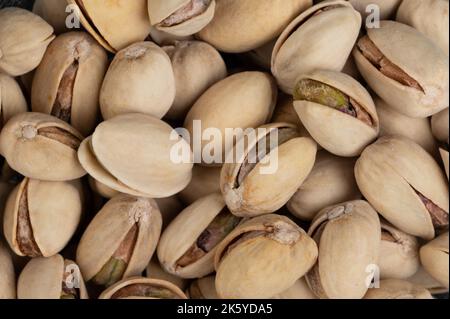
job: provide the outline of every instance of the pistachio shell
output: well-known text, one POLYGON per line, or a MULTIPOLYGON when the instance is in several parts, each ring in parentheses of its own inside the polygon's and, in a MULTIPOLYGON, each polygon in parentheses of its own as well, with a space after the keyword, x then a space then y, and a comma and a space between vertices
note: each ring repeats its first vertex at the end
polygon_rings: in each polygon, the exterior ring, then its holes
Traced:
POLYGON ((411 282, 395 279, 390 279, 386 280, 381 280, 379 288, 373 288, 368 291, 364 298, 365 299, 433 299, 433 298, 428 290, 420 286, 410 283, 411 282))
POLYGON ((314 265, 318 253, 316 244, 304 231, 288 218, 280 215, 271 214, 253 218, 243 223, 235 229, 224 239, 216 250, 215 259, 216 279, 215 283, 219 297, 228 299, 235 298, 270 298, 288 289, 314 265))
POLYGON ((298 280, 289 288, 283 292, 271 298, 274 299, 317 299, 317 298, 311 290, 308 285, 304 277, 303 277, 298 280))
POLYGON ((318 68, 328 70, 341 71, 349 56, 357 38, 361 25, 361 16, 347 1, 324 1, 308 9, 290 23, 278 39, 273 51, 271 64, 272 72, 277 80, 280 87, 285 93, 292 94, 297 78, 302 74, 308 73, 318 68))
POLYGON ((423 266, 426 271, 443 286, 448 289, 449 287, 449 235, 448 231, 441 235, 432 241, 425 245, 420 249, 420 258, 423 266))
POLYGON ((27 73, 37 67, 41 61, 47 47, 54 38, 53 32, 53 28, 40 17, 24 9, 14 7, 12 8, 5 8, 0 10, 0 72, 4 72, 12 76, 18 76, 27 73))
POLYGON ((41 17, 47 22, 54 28, 56 34, 60 34, 68 30, 66 26, 66 21, 68 14, 66 13, 67 1, 55 0, 35 0, 33 7, 33 12, 41 17))
POLYGON ((449 108, 446 108, 446 109, 432 116, 431 121, 432 131, 434 136, 438 141, 443 142, 447 142, 449 138, 449 108))
POLYGON ((202 197, 216 192, 220 192, 220 179, 221 167, 210 167, 195 165, 192 172, 192 177, 191 181, 186 188, 181 191, 179 195, 183 202, 187 204, 191 204, 202 197))
POLYGON ((197 279, 192 282, 187 292, 188 297, 191 299, 219 299, 215 287, 215 276, 211 275, 203 278, 197 279))
MULTIPOLYGON (((393 17, 394 17, 397 10, 402 0, 349 0, 353 7, 360 13, 363 18, 367 17, 372 11, 367 9, 370 9, 369 5, 376 5, 379 10, 380 15, 378 16, 382 20, 388 20, 393 17)), ((408 2, 409 0, 405 1, 408 2)))
POLYGON ((5 74, 0 73, 0 130, 3 126, 10 118, 19 113, 27 112, 27 103, 23 94, 18 84, 15 79, 5 74))
POLYGON ((448 179, 449 177, 449 151, 445 149, 441 148, 440 147, 440 151, 439 149, 442 159, 442 160, 444 164, 445 171, 447 175, 448 179))
POLYGON ((163 280, 167 281, 172 283, 184 291, 188 285, 188 281, 187 280, 171 274, 165 271, 161 266, 159 262, 156 258, 153 258, 149 263, 147 266, 146 271, 146 277, 149 278, 163 280))
POLYGON ((6 246, 0 240, 0 299, 15 299, 16 295, 16 288, 14 267, 10 253, 6 246))
POLYGON ((448 183, 443 172, 431 155, 411 140, 401 137, 387 137, 380 138, 377 142, 366 148, 355 166, 355 174, 358 185, 362 193, 381 215, 397 228, 409 234, 427 239, 434 239, 435 227, 448 227, 448 210, 449 204, 448 183))
POLYGON ((175 41, 190 41, 194 40, 194 36, 176 36, 159 30, 151 26, 149 38, 148 36, 146 40, 150 40, 150 39, 156 43, 161 46, 165 45, 169 45, 173 43, 175 41))
POLYGON ((425 271, 425 270, 422 265, 416 274, 415 274, 409 278, 408 277, 408 281, 412 283, 423 287, 430 291, 431 294, 441 294, 446 293, 448 292, 448 288, 443 287, 440 283, 429 274, 425 271))

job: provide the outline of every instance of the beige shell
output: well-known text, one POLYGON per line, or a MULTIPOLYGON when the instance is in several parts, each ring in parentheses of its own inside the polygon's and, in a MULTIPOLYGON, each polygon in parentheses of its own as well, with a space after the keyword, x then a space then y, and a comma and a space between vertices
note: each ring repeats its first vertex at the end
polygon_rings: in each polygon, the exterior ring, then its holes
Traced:
POLYGON ((429 274, 425 271, 425 270, 422 265, 416 274, 415 274, 409 278, 408 277, 408 281, 412 283, 423 287, 430 291, 431 294, 439 294, 448 293, 449 289, 444 287, 435 279, 429 274))
POLYGON ((66 22, 69 13, 66 13, 67 1, 55 0, 35 0, 33 7, 33 12, 41 17, 47 22, 54 28, 56 34, 60 34, 67 31, 66 22))
POLYGON ((446 108, 446 109, 432 116, 431 121, 431 125, 433 134, 436 139, 441 142, 447 142, 449 138, 449 108, 446 108))
POLYGON ((448 179, 449 177, 449 153, 448 149, 440 148, 439 150, 444 166, 445 171, 448 179))
POLYGON ((191 181, 186 188, 181 191, 179 195, 183 202, 187 204, 191 204, 202 197, 216 192, 220 192, 220 179, 221 167, 210 167, 195 165, 192 172, 192 177, 191 181))
POLYGON ((370 289, 365 296, 364 299, 433 299, 433 298, 429 291, 423 287, 406 281, 395 279, 387 279, 379 282, 380 287, 370 289))
POLYGON ((449 2, 446 0, 408 0, 402 2, 397 12, 396 21, 412 26, 434 41, 448 56, 449 54, 449 2))
POLYGON ((111 273, 108 284, 112 284, 123 278, 141 274, 148 264, 156 248, 161 231, 162 221, 161 214, 155 200, 120 194, 108 201, 89 224, 84 233, 79 243, 76 254, 76 258, 85 279, 89 281, 102 271, 109 261, 115 258, 123 263, 124 269, 117 273, 111 273), (133 227, 137 227, 135 236, 129 249, 131 250, 127 260, 120 255, 123 251, 122 243, 128 236, 133 227))
POLYGON ((148 115, 135 113, 119 115, 110 120, 102 122, 96 129, 92 136, 84 140, 80 147, 78 154, 81 163, 91 176, 111 188, 123 193, 140 196, 158 198, 163 198, 176 194, 190 182, 193 163, 186 161, 179 162, 179 158, 171 158, 173 149, 179 147, 186 152, 190 150, 188 144, 176 134, 168 124, 148 115))
POLYGON ((31 98, 33 111, 53 115, 69 123, 85 136, 91 134, 98 122, 99 112, 98 100, 103 78, 107 68, 108 60, 105 50, 90 36, 84 32, 69 32, 58 36, 49 46, 40 65, 37 69, 33 79, 31 98))
POLYGON ((343 202, 353 200, 360 199, 361 195, 358 189, 354 175, 354 167, 356 160, 351 158, 340 158, 323 151, 318 153, 316 161, 312 170, 304 182, 297 191, 291 198, 287 204, 288 211, 301 220, 311 221, 319 211, 326 207, 343 202))
POLYGON ((225 63, 219 52, 210 45, 200 41, 178 41, 171 45, 163 47, 163 48, 169 56, 172 62, 175 80, 176 93, 174 102, 165 117, 170 120, 183 121, 190 108, 201 95, 210 87, 227 76, 227 71, 225 63))
POLYGON ((0 242, 0 300, 5 299, 16 299, 16 283, 14 267, 12 259, 10 252, 6 246, 4 245, 2 239, 0 242))
POLYGON ((152 115, 157 118, 161 118, 166 114, 173 102, 175 97, 175 82, 172 65, 168 56, 162 49, 152 42, 137 42, 123 49, 116 54, 105 76, 100 93, 100 105, 103 118, 107 120, 124 113, 140 113, 152 115))
POLYGON ((156 258, 153 258, 149 263, 147 266, 146 271, 145 273, 147 278, 163 280, 167 281, 172 283, 184 291, 187 288, 188 284, 188 280, 179 277, 171 274, 165 271, 161 266, 159 262, 156 258))
POLYGON ((160 299, 158 298, 141 296, 132 294, 125 297, 118 297, 114 295, 121 292, 124 289, 131 286, 135 286, 140 285, 164 289, 170 292, 173 296, 173 298, 161 298, 164 299, 187 299, 184 293, 176 286, 170 282, 162 280, 140 277, 130 277, 119 282, 105 290, 99 297, 99 299, 160 299))
POLYGON ((271 298, 274 299, 298 299, 305 300, 314 299, 318 299, 311 290, 308 285, 304 276, 298 280, 289 288, 283 292, 271 298))
MULTIPOLYGON (((402 0, 348 0, 352 5, 361 15, 365 19, 369 15, 373 13, 375 9, 379 11, 379 20, 388 20, 394 17, 397 10, 402 0)), ((371 16, 372 20, 375 17, 371 16)), ((405 1, 408 2, 409 0, 405 1)))
POLYGON ((431 240, 435 235, 435 229, 430 212, 422 200, 427 199, 427 206, 432 206, 433 215, 436 215, 436 226, 441 223, 443 227, 448 226, 448 210, 449 204, 448 183, 443 172, 435 160, 427 152, 414 142, 404 137, 381 137, 377 142, 366 148, 355 166, 355 174, 358 185, 362 193, 381 215, 397 228, 409 234, 431 240), (424 197, 420 198, 419 193, 424 197))
POLYGON ((0 130, 3 126, 10 118, 19 113, 27 112, 27 103, 19 85, 15 79, 5 74, 0 73, 0 130))
POLYGON ((18 255, 34 257, 40 256, 47 257, 55 255, 65 247, 77 229, 81 219, 83 210, 83 192, 80 180, 65 182, 52 182, 42 181, 25 178, 10 194, 6 203, 3 224, 4 234, 12 250, 18 255), (30 241, 35 249, 30 249, 30 241))
POLYGON ((319 256, 316 264, 306 277, 309 286, 318 297, 323 298, 336 299, 340 298, 349 299, 361 299, 367 291, 370 277, 370 267, 375 266, 378 260, 381 235, 379 216, 376 211, 365 201, 360 200, 348 202, 325 208, 314 219, 307 233, 318 243, 319 256))
POLYGON ((78 16, 84 28, 107 50, 114 53, 134 43, 145 40, 150 31, 150 22, 147 13, 147 0, 68 0, 68 3, 76 6, 78 16))
POLYGON ((288 289, 312 267, 317 259, 318 251, 315 242, 298 226, 288 218, 280 215, 270 214, 251 219, 243 223, 235 229, 224 239, 216 250, 215 259, 216 279, 215 284, 218 295, 225 299, 259 299, 270 298, 288 289))
POLYGON ((204 277, 196 280, 192 282, 187 291, 187 294, 190 299, 219 299, 215 287, 215 275, 204 277))
POLYGON ((298 78, 298 82, 304 80, 311 80, 322 83, 339 91, 349 98, 350 102, 355 101, 366 116, 370 118, 370 124, 365 122, 356 117, 360 115, 352 116, 332 107, 311 101, 303 100, 298 100, 294 95, 294 107, 302 123, 318 144, 328 151, 339 156, 350 157, 357 156, 362 152, 365 147, 377 138, 379 131, 379 121, 375 105, 368 91, 358 82, 346 74, 332 71, 317 70, 306 75, 302 75, 298 78))
POLYGON ((29 72, 37 67, 41 61, 47 47, 54 38, 52 27, 40 17, 24 9, 14 7, 12 8, 5 8, 0 10, 0 72, 4 72, 12 76, 18 76, 29 72), (14 26, 13 31, 10 26, 14 26))
POLYGON ((17 287, 17 293, 18 299, 63 299, 62 294, 62 288, 64 284, 73 285, 73 288, 77 290, 78 295, 76 299, 89 299, 83 277, 80 272, 78 267, 74 262, 64 259, 60 254, 48 258, 40 257, 31 259, 23 269, 19 277, 17 287))
POLYGON ((379 28, 367 28, 367 36, 386 59, 397 67, 396 72, 400 70, 408 76, 413 84, 405 85, 384 74, 363 55, 360 47, 364 38, 359 41, 353 52, 359 70, 370 87, 384 100, 399 112, 409 116, 423 118, 434 114, 448 107, 449 103, 449 63, 448 56, 431 41, 412 27, 392 21, 381 21, 379 28))
POLYGON ((328 70, 341 71, 345 64, 357 39, 361 24, 361 15, 346 1, 339 0, 322 2, 307 10, 291 22, 278 39, 273 51, 271 64, 272 72, 277 80, 280 87, 285 93, 292 94, 297 78, 302 74, 308 73, 318 68, 328 70))
POLYGON ((421 247, 420 252, 420 258, 423 266, 426 271, 443 286, 448 289, 449 287, 449 231, 446 232, 427 244, 421 247))
POLYGON ((263 45, 273 39, 277 37, 292 19, 312 5, 312 0, 248 0, 244 1, 238 0, 216 0, 216 11, 213 19, 198 35, 199 38, 211 44, 219 50, 230 53, 238 53, 250 51, 263 45))
POLYGON ((184 36, 182 37, 167 33, 159 30, 151 26, 149 38, 148 36, 146 40, 150 40, 150 39, 160 46, 169 45, 173 43, 175 41, 190 41, 194 40, 194 36, 184 36))

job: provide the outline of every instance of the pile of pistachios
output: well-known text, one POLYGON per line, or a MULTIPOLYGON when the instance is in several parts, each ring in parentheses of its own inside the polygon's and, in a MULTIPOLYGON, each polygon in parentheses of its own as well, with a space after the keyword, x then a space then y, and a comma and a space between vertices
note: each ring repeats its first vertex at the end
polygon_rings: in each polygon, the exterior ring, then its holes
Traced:
POLYGON ((32 11, 14 7, 0 9, 0 293, 0 298, 39 299, 218 299, 404 299, 430 299, 449 290, 449 1, 439 0, 36 0, 32 11), (254 132, 253 137, 224 138, 230 129, 254 132))

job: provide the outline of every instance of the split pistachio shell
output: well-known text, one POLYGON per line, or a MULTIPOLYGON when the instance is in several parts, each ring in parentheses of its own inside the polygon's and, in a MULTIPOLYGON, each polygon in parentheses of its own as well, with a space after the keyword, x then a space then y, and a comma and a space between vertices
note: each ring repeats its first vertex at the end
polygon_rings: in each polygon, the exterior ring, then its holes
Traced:
POLYGON ((6 246, 1 240, 0 245, 0 299, 15 299, 16 295, 16 289, 15 274, 13 262, 11 257, 10 252, 6 246))
POLYGON ((38 257, 42 256, 47 257, 52 256, 61 251, 67 244, 75 232, 80 222, 83 209, 83 193, 81 184, 79 180, 68 182, 52 182, 42 181, 25 178, 20 184, 16 186, 9 196, 6 204, 3 225, 5 236, 12 250, 17 254, 21 256, 38 257))
POLYGON ((165 118, 172 120, 183 120, 190 108, 195 102, 210 86, 223 79, 227 76, 227 71, 225 63, 217 50, 209 44, 199 41, 178 41, 171 45, 162 47, 169 56, 172 62, 175 80, 176 93, 174 101, 165 118))
POLYGON ((148 11, 151 24, 158 30, 179 36, 186 36, 195 34, 201 30, 213 19, 215 10, 216 2, 215 0, 148 0, 148 11))
POLYGON ((446 108, 446 109, 432 116, 431 121, 431 125, 433 134, 436 139, 441 142, 447 142, 449 138, 449 108, 446 108))
POLYGON ((441 235, 432 241, 425 245, 420 249, 420 258, 423 266, 426 271, 443 286, 448 289, 449 287, 449 235, 448 231, 441 235))
POLYGON ((311 221, 319 211, 326 207, 347 201, 362 198, 355 181, 354 172, 355 159, 337 157, 323 151, 318 153, 317 159, 311 172, 297 191, 291 198, 287 204, 287 208, 293 215, 302 220, 311 221))
POLYGON ((189 145, 177 135, 175 139, 171 139, 174 131, 169 125, 149 115, 133 113, 117 116, 110 120, 102 122, 96 129, 92 136, 84 140, 80 147, 78 154, 81 163, 91 176, 107 186, 120 192, 138 196, 162 198, 176 194, 190 182, 193 163, 179 162, 177 158, 171 158, 173 149, 179 147, 185 151, 189 149, 189 145))
POLYGON ((121 194, 109 200, 97 214, 86 229, 80 241, 77 249, 76 258, 85 279, 100 285, 109 286, 124 278, 139 275, 147 266, 155 250, 160 235, 162 223, 161 214, 155 200, 121 194))
POLYGON ((198 35, 199 38, 210 43, 220 51, 232 53, 238 53, 250 51, 263 45, 273 39, 277 37, 292 19, 312 5, 312 0, 248 0, 244 1, 238 0, 216 0, 216 8, 214 18, 198 35))
POLYGON ((175 82, 172 65, 170 60, 166 53, 162 49, 152 42, 139 42, 131 45, 118 52, 114 58, 105 76, 103 84, 100 93, 100 105, 103 118, 107 120, 120 114, 129 113, 139 113, 148 114, 161 119, 167 112, 173 103, 175 96, 175 82))
POLYGON ((105 290, 99 297, 99 299, 187 299, 184 293, 178 287, 171 283, 163 280, 140 277, 131 277, 123 280, 105 290))
MULTIPOLYGON (((362 17, 366 17, 372 13, 375 7, 379 12, 379 20, 387 20, 394 17, 397 10, 402 0, 349 0, 353 7, 360 13, 362 17)), ((407 3, 410 0, 406 0, 407 3)))
POLYGON ((215 259, 216 279, 215 283, 217 292, 220 297, 225 299, 238 298, 242 299, 257 298, 270 298, 288 289, 314 265, 318 254, 317 245, 303 230, 287 217, 274 214, 269 214, 251 219, 243 223, 236 228, 224 239, 216 250, 215 259))
POLYGON ((156 258, 153 258, 149 263, 146 269, 146 277, 149 278, 163 280, 167 281, 172 283, 178 287, 182 290, 185 290, 188 285, 188 281, 187 280, 171 274, 165 271, 161 266, 159 262, 156 258))
MULTIPOLYGON (((443 148, 441 148, 439 149, 440 153, 444 166, 445 171, 447 175, 447 178, 449 178, 449 152, 447 147, 447 149, 443 148)), ((448 143, 447 144, 448 146, 448 143)))
POLYGON ((325 208, 316 216, 311 225, 308 234, 317 242, 319 253, 317 262, 313 269, 305 276, 311 289, 318 297, 333 299, 339 298, 360 299, 366 294, 370 280, 370 266, 375 265, 378 260, 381 234, 379 217, 376 211, 365 201, 360 200, 348 202, 325 208))
POLYGON ((406 137, 381 137, 377 142, 366 148, 357 162, 355 168, 355 174, 358 185, 362 193, 380 214, 398 229, 412 235, 426 239, 432 239, 435 235, 435 228, 440 229, 448 227, 449 219, 448 213, 449 202, 448 183, 442 170, 434 159, 420 146, 406 137))
POLYGON ((86 136, 92 133, 97 123, 99 114, 98 102, 100 89, 108 62, 107 54, 101 46, 85 32, 70 32, 58 36, 49 46, 40 65, 37 69, 33 79, 31 98, 33 111, 53 115, 69 123, 86 136))
MULTIPOLYGON (((258 130, 256 139, 252 140, 237 160, 233 163, 226 163, 222 166, 220 185, 225 201, 233 214, 243 217, 250 217, 275 212, 288 202, 310 173, 314 165, 317 151, 317 144, 309 137, 299 137, 296 127, 290 124, 276 123, 261 127, 265 130, 258 130), (258 158, 255 158, 257 152, 260 153, 262 147, 266 147, 264 154, 257 154, 258 158)), ((238 153, 239 142, 232 153, 238 153)))
POLYGON ((67 31, 68 29, 66 26, 66 20, 69 13, 66 13, 67 1, 55 0, 35 0, 33 7, 33 12, 43 18, 47 22, 54 28, 56 34, 60 34, 67 31))
POLYGON ((273 297, 272 299, 317 299, 317 298, 311 290, 308 285, 305 278, 303 277, 298 280, 289 288, 283 292, 273 297))
POLYGON ((383 280, 379 282, 380 287, 370 289, 365 296, 364 299, 434 299, 428 290, 421 286, 410 283, 411 282, 395 279, 389 279, 387 280, 383 280))
POLYGON ((19 113, 27 112, 27 103, 19 85, 15 79, 5 74, 0 73, 0 130, 3 126, 10 118, 19 113))
POLYGON ((210 167, 195 165, 192 172, 192 177, 191 181, 186 188, 181 191, 179 195, 183 202, 187 204, 191 204, 197 200, 205 196, 216 192, 220 192, 220 179, 221 167, 210 167))
POLYGON ((190 286, 187 291, 187 294, 190 299, 219 299, 215 287, 215 276, 211 275, 203 278, 198 279, 192 282, 190 286))
POLYGON ((39 65, 47 47, 54 38, 52 27, 40 17, 26 10, 14 7, 15 8, 6 8, 0 10, 0 72, 4 72, 12 76, 17 76, 25 74, 34 69, 39 65))
POLYGON ((427 289, 432 295, 446 293, 448 292, 448 288, 443 287, 442 284, 441 284, 428 273, 427 273, 425 269, 421 266, 416 274, 407 279, 410 282, 416 285, 418 285, 423 287, 427 289))
POLYGON ((55 256, 45 258, 41 257, 31 259, 23 269, 19 277, 17 287, 17 294, 19 299, 88 299, 88 296, 82 275, 77 265, 72 261, 65 259, 60 255, 53 255, 55 256))
POLYGON ((80 164, 77 157, 77 150, 83 138, 79 132, 67 123, 55 117, 45 114, 28 112, 19 114, 11 118, 4 127, 0 136, 0 153, 4 156, 11 168, 23 175, 31 178, 52 181, 63 181, 77 179, 87 174, 80 164))
POLYGON ((339 72, 318 70, 306 75, 300 76, 294 90, 294 107, 302 123, 311 135, 324 149, 338 156, 350 157, 359 155, 368 144, 375 140, 379 132, 379 121, 375 105, 368 91, 359 83, 348 75, 339 72))
POLYGON ((76 5, 80 21, 85 29, 107 50, 114 53, 136 42, 145 40, 150 31, 150 23, 147 12, 147 0, 68 0, 68 4, 76 5))
POLYGON ((383 99, 399 112, 411 117, 423 118, 435 114, 449 106, 449 63, 448 56, 430 40, 412 27, 393 21, 380 21, 380 28, 367 28, 367 35, 359 40, 353 52, 358 68, 369 86, 383 99))
POLYGON ((325 1, 314 6, 304 12, 290 23, 278 39, 273 51, 271 64, 272 72, 277 80, 280 87, 285 93, 292 94, 297 78, 301 75, 317 69, 322 69, 338 71, 342 70, 356 41, 361 25, 361 15, 346 1, 325 1))

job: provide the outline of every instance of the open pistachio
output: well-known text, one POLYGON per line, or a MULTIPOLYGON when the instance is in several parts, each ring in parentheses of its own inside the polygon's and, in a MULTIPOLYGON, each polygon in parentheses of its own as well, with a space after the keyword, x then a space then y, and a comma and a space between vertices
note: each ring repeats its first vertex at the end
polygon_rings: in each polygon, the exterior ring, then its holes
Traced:
POLYGON ((418 272, 406 280, 412 283, 423 287, 427 289, 432 295, 439 294, 448 293, 449 289, 445 287, 441 284, 435 279, 421 266, 418 271, 418 272))
POLYGON ((187 299, 184 293, 176 286, 168 281, 139 277, 129 277, 131 278, 124 279, 118 282, 104 291, 99 297, 99 299, 187 299))
POLYGON ((362 193, 381 215, 397 228, 409 234, 431 240, 435 235, 435 229, 446 229, 449 224, 449 202, 448 183, 443 172, 433 157, 417 144, 407 138, 387 136, 380 138, 377 142, 366 148, 357 162, 355 168, 355 174, 358 185, 362 193))
POLYGON ((375 265, 378 260, 381 236, 380 223, 377 212, 365 201, 359 200, 348 202, 325 208, 314 219, 308 231, 309 235, 316 241, 319 251, 318 259, 316 264, 306 277, 308 283, 313 292, 320 298, 334 299, 338 298, 361 299, 368 290, 368 278, 370 278, 370 266, 375 265))
POLYGON ((17 287, 17 295, 19 299, 88 299, 88 295, 86 289, 83 278, 77 265, 72 261, 64 258, 60 255, 53 255, 55 256, 45 258, 41 257, 31 259, 23 269, 19 277, 17 287))
POLYGON ((215 254, 216 279, 215 284, 218 295, 222 298, 228 299, 235 298, 270 298, 288 289, 313 266, 317 258, 318 252, 316 244, 303 230, 287 217, 274 214, 259 216, 244 222, 232 231, 219 245, 215 254))
POLYGON ((29 72, 37 67, 41 61, 47 47, 54 38, 52 27, 40 17, 26 10, 14 7, 12 8, 5 8, 0 10, 0 72, 4 72, 12 76, 18 76, 29 72))
POLYGON ((5 299, 16 299, 16 286, 14 266, 10 252, 7 247, 3 243, 3 241, 0 241, 0 300, 5 299))
POLYGON ((33 79, 31 98, 33 111, 50 114, 69 123, 85 136, 91 134, 97 124, 99 112, 98 103, 100 89, 107 66, 108 61, 106 53, 99 44, 85 32, 70 32, 58 36, 49 46, 40 65, 37 69, 33 79))
POLYGON ((436 139, 441 142, 448 142, 449 136, 449 108, 446 108, 446 109, 432 116, 431 121, 431 125, 433 134, 436 139))
MULTIPOLYGON (((288 202, 310 173, 314 165, 317 149, 316 143, 309 137, 300 137, 297 128, 290 124, 276 123, 261 127, 264 131, 259 129, 255 140, 250 140, 244 151, 236 161, 231 163, 225 163, 222 168, 220 186, 226 203, 233 214, 243 217, 250 217, 275 212, 288 202)), ((242 140, 237 143, 233 153, 237 154, 242 140)))
POLYGON ((187 296, 191 299, 219 299, 215 287, 215 277, 216 276, 213 275, 197 279, 191 283, 187 291, 187 296))
POLYGON ((367 28, 367 35, 359 40, 353 52, 358 68, 364 78, 373 90, 384 100, 399 112, 409 116, 423 118, 434 114, 448 107, 449 103, 449 60, 445 53, 432 42, 418 31, 407 25, 391 21, 380 21, 380 28, 367 28))
POLYGON ((169 273, 164 270, 161 266, 158 260, 154 257, 149 263, 147 266, 145 273, 147 278, 163 280, 167 281, 172 283, 184 291, 187 288, 188 284, 188 280, 179 277, 169 273))
POLYGON ((388 20, 394 17, 397 10, 402 0, 349 0, 353 7, 360 13, 363 18, 367 17, 369 14, 373 13, 375 8, 379 11, 379 20, 388 20))
POLYGON ((27 112, 27 103, 19 85, 18 84, 15 79, 5 74, 0 73, 0 130, 6 122, 7 123, 10 118, 19 113, 27 112))
POLYGON ((195 165, 192 172, 192 178, 190 183, 178 194, 184 203, 188 204, 188 205, 205 196, 216 192, 220 192, 220 179, 221 167, 210 167, 195 165))
POLYGON ((162 223, 161 214, 155 200, 121 194, 108 201, 89 224, 79 243, 76 254, 76 259, 86 281, 91 281, 98 285, 110 286, 124 278, 139 275, 147 266, 155 250, 160 235, 162 223))
POLYGON ((361 17, 348 1, 324 1, 308 9, 290 23, 278 39, 273 51, 271 64, 272 72, 277 80, 280 87, 286 94, 292 94, 299 76, 317 69, 341 71, 345 64, 357 39, 361 24, 361 17))
POLYGON ((379 282, 379 287, 370 289, 365 296, 364 299, 434 299, 428 290, 421 286, 410 283, 411 282, 395 279, 389 279, 387 280, 383 280, 379 282))
POLYGON ((54 28, 56 34, 60 34, 67 31, 68 29, 66 26, 66 20, 68 16, 68 13, 66 13, 67 1, 55 0, 35 0, 33 7, 33 12, 41 17, 47 22, 54 28))
POLYGON ((448 289, 449 287, 449 232, 447 231, 432 241, 425 245, 421 247, 420 252, 420 258, 423 266, 426 271, 443 286, 448 289))
POLYGON ((277 296, 272 297, 272 299, 317 299, 317 298, 313 292, 312 292, 307 283, 305 277, 303 277, 298 280, 289 288, 281 293, 276 295, 277 296))

